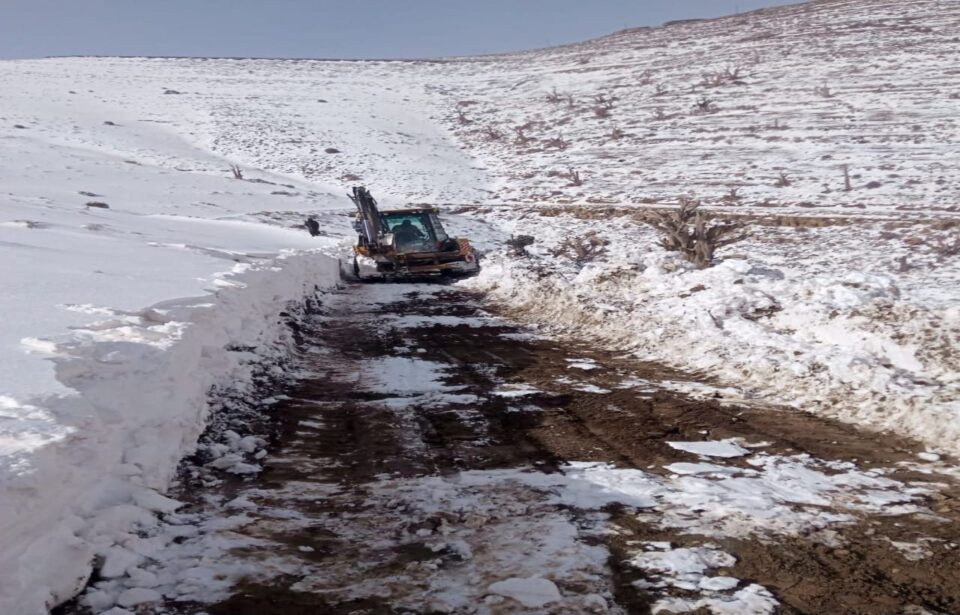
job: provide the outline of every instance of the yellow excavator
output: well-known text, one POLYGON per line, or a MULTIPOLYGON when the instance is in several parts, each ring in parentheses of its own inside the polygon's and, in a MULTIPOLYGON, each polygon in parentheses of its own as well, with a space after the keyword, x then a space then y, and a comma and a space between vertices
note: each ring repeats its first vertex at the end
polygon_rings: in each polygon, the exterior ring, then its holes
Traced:
POLYGON ((356 186, 348 196, 359 210, 353 223, 359 237, 354 248, 353 273, 358 280, 364 280, 465 276, 476 273, 480 268, 478 255, 467 239, 449 237, 442 226, 437 207, 417 207, 380 211, 376 201, 365 187, 356 186))

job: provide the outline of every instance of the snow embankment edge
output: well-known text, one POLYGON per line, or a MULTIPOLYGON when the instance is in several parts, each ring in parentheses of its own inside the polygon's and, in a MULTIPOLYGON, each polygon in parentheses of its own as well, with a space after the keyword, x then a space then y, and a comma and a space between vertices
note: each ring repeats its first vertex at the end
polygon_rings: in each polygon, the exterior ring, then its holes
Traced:
POLYGON ((338 260, 315 251, 292 252, 255 265, 240 265, 214 279, 214 290, 207 296, 166 301, 132 314, 118 312, 115 318, 72 333, 51 352, 58 380, 74 391, 70 394, 29 401, 38 416, 57 426, 56 435, 13 457, 0 471, 0 612, 11 615, 39 615, 76 594, 85 585, 97 560, 127 536, 144 515, 153 515, 179 504, 161 495, 174 479, 178 461, 194 449, 208 421, 210 392, 217 389, 240 393, 252 390, 255 373, 266 363, 274 368, 293 343, 293 333, 281 314, 338 283, 338 260))

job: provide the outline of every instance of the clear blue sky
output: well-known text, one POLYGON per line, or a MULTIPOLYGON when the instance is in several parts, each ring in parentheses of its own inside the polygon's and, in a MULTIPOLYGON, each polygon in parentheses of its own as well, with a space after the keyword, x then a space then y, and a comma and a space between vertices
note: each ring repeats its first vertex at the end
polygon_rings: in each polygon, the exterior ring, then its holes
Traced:
POLYGON ((512 51, 579 41, 629 27, 660 24, 669 20, 717 16, 794 2, 798 0, 0 0, 0 58, 37 57, 53 55, 149 55, 353 58, 412 58, 512 51))

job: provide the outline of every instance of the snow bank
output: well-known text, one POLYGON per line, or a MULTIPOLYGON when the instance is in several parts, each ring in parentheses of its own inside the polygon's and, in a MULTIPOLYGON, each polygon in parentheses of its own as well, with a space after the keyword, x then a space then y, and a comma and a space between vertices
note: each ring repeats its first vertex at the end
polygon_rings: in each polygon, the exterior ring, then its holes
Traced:
POLYGON ((792 229, 757 229, 755 238, 737 246, 741 254, 728 256, 712 267, 700 271, 658 246, 653 232, 627 219, 592 220, 483 214, 512 232, 537 235, 531 258, 517 259, 498 251, 487 256, 481 276, 469 282, 514 309, 520 317, 648 359, 713 376, 726 385, 737 386, 740 399, 786 404, 877 429, 908 435, 942 451, 960 454, 960 375, 957 348, 951 343, 960 333, 957 287, 949 282, 960 276, 960 266, 952 261, 901 273, 889 263, 913 248, 896 242, 878 243, 869 224, 847 230, 831 229, 820 236, 809 230, 796 240, 792 229), (550 255, 564 238, 594 232, 611 241, 608 253, 580 268, 567 257, 550 255), (832 249, 825 255, 815 247, 828 240, 832 249), (863 254, 883 255, 864 260, 863 254))
POLYGON ((249 386, 257 364, 283 353, 290 334, 279 315, 292 300, 304 298, 339 279, 336 259, 316 253, 283 256, 259 265, 240 264, 217 280, 215 293, 197 298, 167 301, 84 328, 46 348, 56 368, 57 379, 71 392, 21 403, 5 397, 3 408, 3 462, 0 466, 0 577, 0 613, 38 614, 82 588, 95 557, 106 555, 131 525, 157 512, 171 512, 179 504, 157 494, 167 487, 182 456, 191 450, 205 425, 208 394, 213 386, 242 391, 249 386))

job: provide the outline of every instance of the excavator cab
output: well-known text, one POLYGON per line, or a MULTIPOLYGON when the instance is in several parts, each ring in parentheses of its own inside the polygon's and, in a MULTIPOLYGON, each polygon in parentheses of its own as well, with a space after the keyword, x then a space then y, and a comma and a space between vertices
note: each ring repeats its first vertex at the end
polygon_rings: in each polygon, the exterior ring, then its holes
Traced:
POLYGON ((479 269, 478 256, 467 239, 449 237, 440 221, 438 209, 431 207, 418 207, 395 210, 380 211, 371 194, 363 187, 355 187, 349 196, 358 208, 354 226, 358 233, 358 240, 354 248, 353 274, 360 280, 465 275, 476 273, 479 269))

